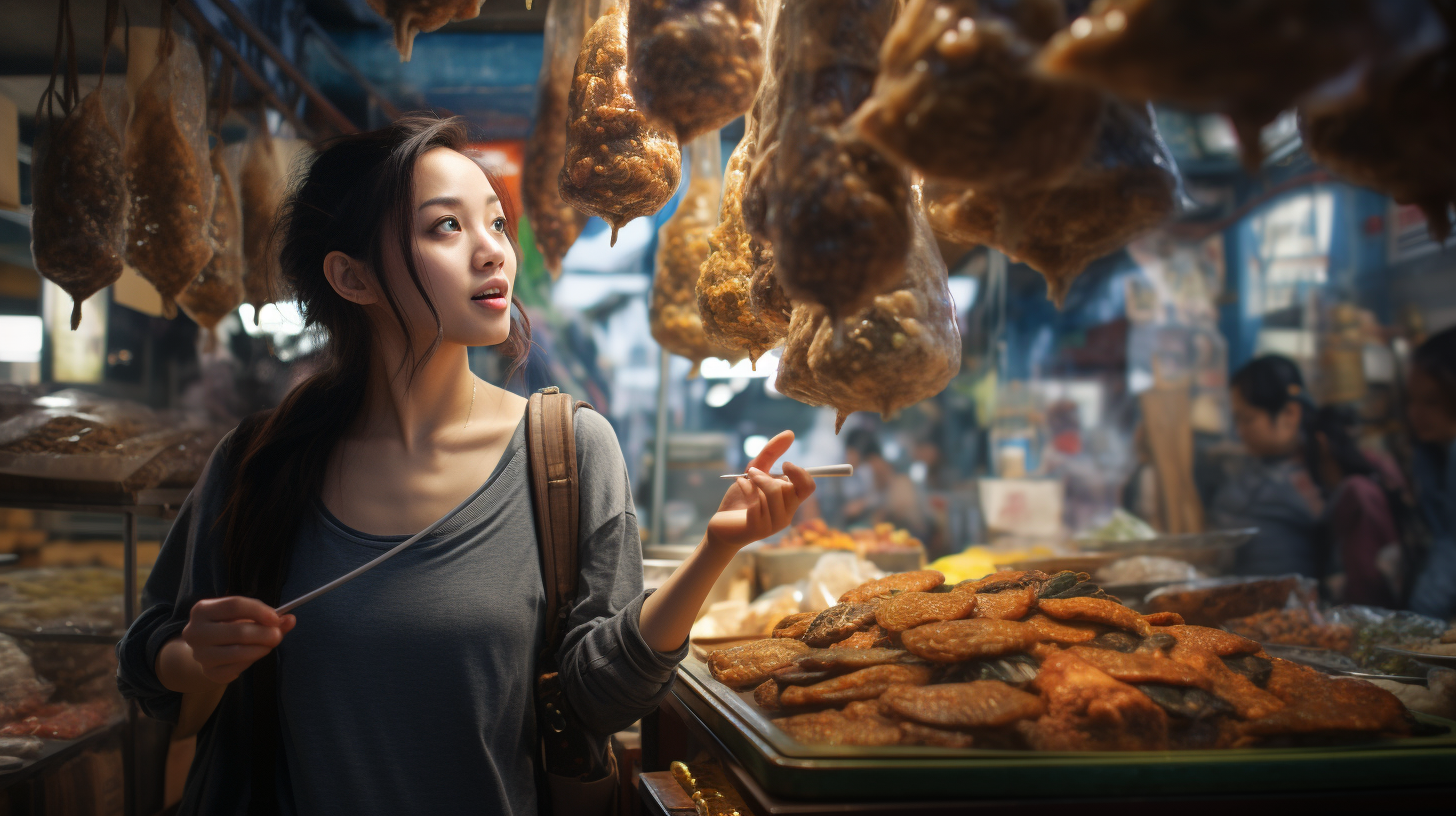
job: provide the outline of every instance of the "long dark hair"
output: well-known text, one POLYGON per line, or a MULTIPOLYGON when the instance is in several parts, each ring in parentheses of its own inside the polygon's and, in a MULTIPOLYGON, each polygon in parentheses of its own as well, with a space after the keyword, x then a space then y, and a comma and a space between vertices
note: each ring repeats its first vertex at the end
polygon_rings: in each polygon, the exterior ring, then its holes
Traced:
POLYGON ((1291 403, 1296 403, 1301 407, 1300 442, 1306 466, 1313 470, 1327 453, 1343 476, 1377 477, 1379 471, 1360 449, 1352 430, 1357 420, 1349 409, 1339 406, 1317 407, 1308 395, 1300 369, 1290 358, 1272 354, 1257 358, 1238 370, 1231 379, 1230 387, 1238 392, 1245 402, 1275 418, 1291 403), (1327 444, 1322 447, 1319 441, 1322 434, 1327 444))
POLYGON ((1445 330, 1429 338, 1416 349, 1412 356, 1413 366, 1432 379, 1438 387, 1444 400, 1446 410, 1456 416, 1456 326, 1445 330))

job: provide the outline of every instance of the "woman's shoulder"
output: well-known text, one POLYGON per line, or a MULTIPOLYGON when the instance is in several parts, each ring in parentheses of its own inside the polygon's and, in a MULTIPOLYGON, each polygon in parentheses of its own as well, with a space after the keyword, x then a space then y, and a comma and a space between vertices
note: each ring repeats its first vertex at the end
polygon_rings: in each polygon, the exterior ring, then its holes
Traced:
POLYGON ((583 407, 575 411, 573 424, 576 444, 579 459, 585 460, 589 456, 610 456, 621 457, 620 445, 615 430, 608 419, 590 407, 583 407))

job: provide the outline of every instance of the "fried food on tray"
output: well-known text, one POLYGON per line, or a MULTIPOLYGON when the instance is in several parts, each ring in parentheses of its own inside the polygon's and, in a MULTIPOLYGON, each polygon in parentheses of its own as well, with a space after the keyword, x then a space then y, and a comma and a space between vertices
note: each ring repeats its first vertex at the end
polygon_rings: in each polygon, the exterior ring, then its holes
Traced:
POLYGON ((775 711, 781 709, 780 696, 784 686, 771 677, 759 684, 754 690, 754 701, 762 708, 767 711, 775 711))
POLYGON ((975 728, 1003 726, 1022 719, 1040 717, 1046 709, 1040 697, 995 680, 982 680, 965 683, 948 683, 921 687, 897 686, 889 689, 879 698, 885 709, 907 719, 928 725, 949 728, 975 728))
POLYGON ((1210 650, 1181 642, 1170 651, 1170 658, 1198 670, 1209 678, 1211 692, 1232 706, 1242 719, 1255 719, 1267 716, 1284 706, 1278 697, 1258 687, 1247 677, 1232 670, 1210 650))
POLYGON ((1142 616, 1144 621, 1153 627, 1175 626, 1180 626, 1185 625, 1185 621, 1181 615, 1175 612, 1168 612, 1156 612, 1142 616))
POLYGON ((847 674, 807 686, 790 686, 782 690, 779 703, 784 707, 800 707, 836 705, 858 700, 876 699, 890 687, 899 685, 920 686, 929 682, 932 676, 932 668, 918 664, 887 664, 860 669, 847 674))
POLYGON ((1213 683, 1206 675, 1166 656, 1141 652, 1127 653, 1085 646, 1077 646, 1068 651, 1117 680, 1131 684, 1152 683, 1209 688, 1213 683))
POLYGON ((1262 643, 1268 643, 1309 646, 1347 653, 1355 644, 1355 630, 1348 625, 1316 622, 1307 608, 1267 610, 1247 617, 1231 620, 1226 623, 1229 628, 1245 634, 1262 643))
POLYGON ((947 593, 907 592, 892 596, 884 601, 876 612, 876 619, 880 627, 892 632, 900 632, 930 622, 962 619, 968 617, 977 604, 977 597, 974 593, 953 591, 947 593))
POLYGON ((709 655, 708 664, 714 679, 732 688, 739 689, 752 687, 766 679, 773 670, 789 664, 809 651, 809 647, 797 640, 780 638, 756 641, 726 650, 715 651, 709 655))
POLYGON ((986 619, 970 619, 927 624, 902 633, 901 640, 907 650, 924 659, 944 663, 953 663, 976 658, 993 657, 1025 650, 1040 641, 1040 634, 1033 628, 1021 622, 986 619))
POLYGON ((818 614, 810 612, 801 612, 789 615, 778 622, 772 630, 772 637, 801 639, 818 614))
POLYGON ((1056 599, 1043 598, 1037 602, 1037 608, 1054 618, 1062 620, 1079 620, 1103 624, 1135 632, 1144 637, 1151 633, 1151 628, 1138 614, 1127 607, 1110 600, 1088 597, 1056 599))
POLYGON ((1036 587, 1031 586, 1018 589, 1009 589, 994 593, 979 593, 975 595, 976 603, 972 613, 973 617, 1006 620, 1019 620, 1025 617, 1037 601, 1036 587))
POLYGON ((1031 745, 1038 750, 1162 750, 1168 746, 1168 723, 1166 713, 1144 693, 1115 679, 1069 652, 1057 652, 1046 659, 1033 685, 1044 695, 1048 715, 1031 724, 1026 734, 1031 745))
POLYGON ((841 648, 862 649, 876 648, 889 643, 890 633, 881 626, 875 625, 868 628, 854 633, 834 645, 841 648))
POLYGON ((802 639, 809 646, 818 648, 830 646, 875 623, 877 604, 865 603, 842 603, 822 611, 810 624, 802 639))
POLYGON ((1286 706, 1266 716, 1245 724, 1243 730, 1246 735, 1259 736, 1297 735, 1319 733, 1377 732, 1403 736, 1409 731, 1403 706, 1397 698, 1372 684, 1356 679, 1336 679, 1283 659, 1273 658, 1273 670, 1269 683, 1269 691, 1285 702, 1286 706))
POLYGON ((902 735, 901 744, 951 748, 969 748, 974 746, 975 740, 971 734, 954 730, 937 728, 914 722, 900 721, 899 726, 902 735))
POLYGON ((893 574, 870 581, 846 592, 838 599, 840 604, 851 603, 861 603, 896 592, 928 592, 944 583, 944 575, 935 570, 920 570, 893 574))
POLYGON ((810 744, 876 746, 898 744, 901 739, 901 732, 896 722, 880 714, 877 703, 870 701, 858 701, 849 704, 842 712, 834 709, 772 720, 773 724, 798 741, 810 744))
POLYGON ((1153 632, 1172 636, 1181 644, 1187 644, 1207 650, 1220 657, 1225 657, 1260 652, 1260 646, 1257 642, 1233 633, 1201 626, 1183 625, 1153 627, 1153 632))
POLYGON ((1035 630, 1041 640, 1064 644, 1074 644, 1088 642, 1099 636, 1103 630, 1096 625, 1087 623, 1058 621, 1040 613, 1035 613, 1026 618, 1023 622, 1035 630))
POLYGON ((909 652, 903 649, 878 648, 864 649, 830 648, 830 649, 810 649, 796 661, 798 666, 804 670, 817 671, 852 670, 883 664, 905 662, 913 657, 909 652))

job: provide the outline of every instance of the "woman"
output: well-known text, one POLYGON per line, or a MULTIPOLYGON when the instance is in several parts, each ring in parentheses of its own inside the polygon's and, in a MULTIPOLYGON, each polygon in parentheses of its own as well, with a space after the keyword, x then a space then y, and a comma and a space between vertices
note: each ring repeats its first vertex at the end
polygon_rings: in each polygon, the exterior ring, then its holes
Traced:
MULTIPOLYGON (((470 374, 467 348, 494 344, 519 367, 530 344, 529 325, 511 294, 519 261, 514 207, 501 184, 464 152, 467 134, 461 120, 406 116, 385 129, 341 138, 324 148, 292 192, 280 224, 282 272, 309 323, 328 334, 329 363, 266 414, 250 417, 220 444, 169 535, 145 590, 144 611, 118 646, 120 687, 152 716, 177 721, 180 734, 201 728, 181 813, 535 813, 533 668, 544 639, 544 594, 524 464, 524 399, 470 374), (468 508, 429 537, 351 583, 281 618, 271 608, 352 570, 468 499, 468 508)), ((568 701, 590 732, 605 736, 640 718, 665 695, 697 609, 735 550, 783 528, 815 484, 802 470, 785 462, 786 482, 765 473, 792 441, 787 431, 770 442, 729 490, 701 545, 656 593, 642 592, 639 537, 624 462, 608 422, 584 409, 575 420, 580 492, 580 590, 557 658, 568 701)))
POLYGON ((1426 563, 1415 578, 1410 605, 1414 611, 1448 620, 1456 616, 1456 327, 1433 336, 1418 348, 1413 356, 1407 396, 1407 414, 1412 433, 1417 442, 1412 468, 1419 511, 1431 534, 1431 547, 1426 563))
POLYGON ((1350 430, 1352 423, 1344 410, 1329 406, 1315 412, 1312 427, 1314 445, 1309 447, 1311 469, 1327 500, 1327 509, 1322 522, 1332 545, 1334 558, 1327 581, 1332 597, 1339 602, 1393 608, 1399 605, 1402 571, 1401 538, 1394 511, 1404 485, 1393 465, 1383 469, 1359 446, 1350 430))

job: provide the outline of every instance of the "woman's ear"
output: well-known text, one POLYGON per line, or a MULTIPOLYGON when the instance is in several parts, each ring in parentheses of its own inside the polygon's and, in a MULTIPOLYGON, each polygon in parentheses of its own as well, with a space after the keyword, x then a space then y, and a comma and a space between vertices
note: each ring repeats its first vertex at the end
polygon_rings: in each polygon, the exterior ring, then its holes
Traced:
POLYGON ((325 276, 337 294, 348 301, 361 305, 369 305, 379 301, 379 295, 375 288, 373 278, 359 261, 340 251, 332 251, 325 258, 323 264, 325 276))

